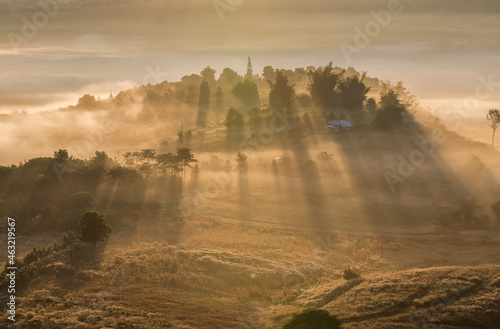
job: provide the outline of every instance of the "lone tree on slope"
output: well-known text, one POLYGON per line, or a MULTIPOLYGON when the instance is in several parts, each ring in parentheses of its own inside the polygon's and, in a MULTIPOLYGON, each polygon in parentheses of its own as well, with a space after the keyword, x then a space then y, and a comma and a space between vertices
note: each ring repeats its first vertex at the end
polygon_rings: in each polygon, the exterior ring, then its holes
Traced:
POLYGON ((80 240, 83 241, 92 242, 95 246, 98 241, 103 241, 107 239, 112 232, 112 228, 107 222, 104 215, 99 213, 95 211, 88 211, 83 213, 79 222, 81 230, 81 235, 80 240))

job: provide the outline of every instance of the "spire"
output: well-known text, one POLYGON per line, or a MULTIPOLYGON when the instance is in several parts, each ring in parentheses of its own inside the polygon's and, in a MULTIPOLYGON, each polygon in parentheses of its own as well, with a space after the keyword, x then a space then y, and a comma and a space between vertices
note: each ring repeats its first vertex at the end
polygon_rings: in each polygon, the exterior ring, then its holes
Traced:
POLYGON ((110 91, 110 95, 108 99, 111 99, 109 100, 113 99, 113 94, 111 89, 110 91))
POLYGON ((253 74, 253 70, 250 56, 248 56, 247 71, 247 72, 245 76, 246 79, 252 79, 253 74))

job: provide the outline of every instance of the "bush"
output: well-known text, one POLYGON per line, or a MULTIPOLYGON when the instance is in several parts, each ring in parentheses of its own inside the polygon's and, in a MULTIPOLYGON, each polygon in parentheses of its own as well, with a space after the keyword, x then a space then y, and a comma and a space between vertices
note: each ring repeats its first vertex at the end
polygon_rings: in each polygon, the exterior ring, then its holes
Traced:
POLYGON ((62 244, 63 248, 65 248, 76 242, 77 238, 76 233, 72 231, 68 231, 64 233, 63 232, 61 236, 62 244))
POLYGON ((344 269, 342 278, 343 277, 346 280, 350 280, 355 278, 360 277, 360 274, 354 270, 349 267, 345 269, 344 269))
MULTIPOLYGON (((441 210, 436 219, 435 224, 437 230, 446 233, 455 233, 462 229, 474 229, 472 230, 489 229, 492 227, 492 222, 488 215, 478 216, 474 213, 477 207, 475 201, 467 200, 460 203, 459 207, 447 207, 441 210)), ((500 211, 500 202, 498 211, 500 211)))
POLYGON ((95 211, 86 211, 81 217, 80 221, 81 235, 80 240, 83 241, 92 242, 95 246, 98 241, 103 241, 108 238, 112 232, 112 228, 107 222, 104 215, 100 214, 95 211))
POLYGON ((307 309, 300 313, 294 314, 291 320, 285 324, 282 328, 285 329, 341 329, 341 323, 339 319, 334 315, 330 315, 328 311, 324 310, 312 309, 307 309))
POLYGON ((91 192, 85 191, 81 191, 79 192, 73 193, 69 198, 71 205, 74 207, 82 209, 91 209, 96 207, 98 203, 97 199, 95 198, 91 192))

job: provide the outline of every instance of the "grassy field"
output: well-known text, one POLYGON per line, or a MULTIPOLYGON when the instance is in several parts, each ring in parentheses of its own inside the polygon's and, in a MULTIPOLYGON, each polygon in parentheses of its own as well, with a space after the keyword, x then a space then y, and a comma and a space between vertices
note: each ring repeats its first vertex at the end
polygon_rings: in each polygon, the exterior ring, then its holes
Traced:
MULTIPOLYGON (((187 223, 169 221, 156 223, 131 223, 108 241, 97 245, 75 242, 36 261, 36 275, 19 283, 23 290, 17 294, 18 320, 11 328, 279 328, 295 312, 308 307, 320 307, 338 315, 346 328, 445 328, 495 328, 500 321, 500 287, 499 264, 499 239, 483 234, 462 234, 451 238, 434 235, 413 236, 348 233, 331 230, 286 229, 276 224, 246 223, 207 216, 193 219, 187 223), (361 276, 347 280, 343 278, 343 270, 350 267, 361 276)), ((54 236, 49 234, 38 237, 37 244, 48 244, 54 236)))

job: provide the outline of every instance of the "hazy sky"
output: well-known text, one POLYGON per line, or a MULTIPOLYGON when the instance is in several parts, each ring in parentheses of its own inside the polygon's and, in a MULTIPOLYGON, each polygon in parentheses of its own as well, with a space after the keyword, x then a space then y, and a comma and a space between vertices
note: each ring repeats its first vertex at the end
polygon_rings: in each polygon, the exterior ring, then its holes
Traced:
POLYGON ((401 0, 396 12, 390 15, 390 23, 371 32, 370 41, 348 60, 341 50, 340 44, 355 46, 356 27, 363 31, 367 27, 378 28, 371 13, 386 10, 398 0, 365 0, 348 2, 344 0, 142 0, 108 0, 44 0, 40 1, 0 0, 0 113, 14 109, 41 110, 75 103, 84 92, 102 96, 146 82, 154 83, 161 80, 176 80, 185 74, 198 73, 209 64, 220 73, 223 67, 231 67, 243 74, 248 54, 252 57, 255 72, 261 72, 263 65, 288 68, 325 65, 332 60, 335 65, 369 71, 368 75, 391 80, 400 79, 426 105, 443 108, 460 101, 475 91, 480 76, 491 76, 498 85, 489 98, 481 102, 481 109, 500 104, 500 0, 401 0), (221 16, 216 7, 221 11, 228 9, 221 16), (39 26, 33 31, 31 23, 39 26), (41 3, 50 14, 45 14, 41 3))

